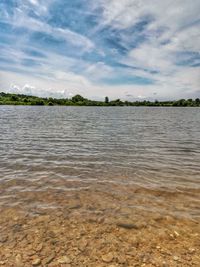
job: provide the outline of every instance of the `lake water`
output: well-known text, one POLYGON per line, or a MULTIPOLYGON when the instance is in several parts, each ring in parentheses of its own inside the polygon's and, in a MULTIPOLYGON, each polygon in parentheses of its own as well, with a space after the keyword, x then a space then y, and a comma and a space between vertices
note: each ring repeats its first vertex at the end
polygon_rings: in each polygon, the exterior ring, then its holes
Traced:
MULTIPOLYGON (((0 106, 0 188, 1 192, 0 205, 16 205, 16 203, 23 203, 20 193, 37 192, 43 192, 51 190, 70 191, 78 191, 99 184, 104 184, 103 190, 108 191, 117 189, 120 195, 120 186, 143 188, 149 190, 160 190, 168 192, 183 192, 200 189, 200 108, 194 108, 114 107, 49 107, 19 106, 0 106)), ((195 205, 194 210, 190 207, 188 212, 197 214, 197 205, 195 205)), ((190 198, 197 200, 196 195, 190 194, 190 198)))
POLYGON ((0 106, 0 257, 2 266, 61 266, 64 261, 67 266, 112 266, 154 266, 200 266, 199 249, 200 215, 200 109, 194 108, 92 107, 64 107, 0 106))

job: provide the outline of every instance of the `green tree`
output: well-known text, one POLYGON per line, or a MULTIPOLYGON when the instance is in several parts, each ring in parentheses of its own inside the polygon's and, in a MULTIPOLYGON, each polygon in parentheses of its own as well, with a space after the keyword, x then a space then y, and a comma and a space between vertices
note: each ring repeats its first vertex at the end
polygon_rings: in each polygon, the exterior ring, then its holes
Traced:
POLYGON ((119 99, 117 99, 112 101, 109 103, 113 106, 122 106, 125 104, 119 99))
POLYGON ((105 103, 108 104, 109 103, 109 99, 107 95, 105 98, 105 103))
POLYGON ((195 101, 196 106, 200 106, 200 99, 198 98, 196 98, 195 101))
POLYGON ((11 101, 18 101, 18 97, 15 95, 11 95, 11 99, 10 97, 11 101))
POLYGON ((78 95, 73 96, 72 98, 72 102, 77 103, 78 102, 82 102, 86 99, 80 95, 76 94, 78 95))
POLYGON ((35 104, 38 105, 44 105, 44 101, 41 99, 39 99, 35 101, 35 104))

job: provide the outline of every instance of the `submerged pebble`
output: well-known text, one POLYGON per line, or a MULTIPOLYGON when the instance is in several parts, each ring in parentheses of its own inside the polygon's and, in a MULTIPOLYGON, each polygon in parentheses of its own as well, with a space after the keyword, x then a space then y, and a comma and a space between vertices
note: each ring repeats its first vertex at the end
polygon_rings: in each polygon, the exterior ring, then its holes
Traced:
POLYGON ((102 256, 102 260, 107 263, 113 262, 112 261, 114 257, 114 256, 111 252, 102 256))

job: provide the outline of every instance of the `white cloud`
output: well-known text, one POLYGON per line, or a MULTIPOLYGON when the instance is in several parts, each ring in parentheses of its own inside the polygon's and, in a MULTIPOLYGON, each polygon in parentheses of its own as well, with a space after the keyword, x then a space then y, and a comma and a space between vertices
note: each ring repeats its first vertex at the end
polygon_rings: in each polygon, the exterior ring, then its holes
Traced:
POLYGON ((138 47, 139 48, 134 49, 129 53, 129 57, 128 58, 130 62, 133 62, 134 66, 137 66, 142 68, 146 68, 150 70, 161 71, 167 71, 171 70, 172 64, 171 65, 171 60, 172 60, 169 55, 165 50, 158 46, 151 43, 145 43, 138 47))
POLYGON ((200 0, 193 0, 192 3, 188 0, 165 0, 167 1, 153 0, 149 1, 143 0, 109 0, 111 1, 104 0, 100 0, 96 2, 101 5, 104 11, 102 20, 106 24, 111 24, 116 27, 126 28, 132 26, 137 22, 143 17, 151 15, 154 19, 151 25, 151 29, 156 29, 161 26, 167 27, 175 32, 179 29, 184 25, 185 26, 191 23, 191 21, 195 21, 199 18, 200 0))
MULTIPOLYGON (((41 32, 49 35, 56 39, 60 40, 64 40, 67 43, 69 43, 80 48, 84 51, 88 51, 94 48, 94 43, 89 39, 83 35, 82 35, 71 30, 66 28, 54 27, 47 23, 43 20, 41 20, 31 17, 27 14, 29 10, 26 6, 22 5, 21 6, 14 9, 14 15, 6 18, 4 15, 5 22, 12 25, 14 29, 15 28, 24 28, 28 30, 28 31, 37 32, 41 32)), ((39 9, 46 10, 46 6, 40 6, 39 4, 39 9)), ((37 12, 38 10, 38 6, 36 10, 37 12)), ((36 4, 37 0, 36 3, 34 0, 35 4, 36 4)))
POLYGON ((87 77, 91 77, 89 78, 94 81, 96 80, 97 81, 103 78, 105 78, 111 75, 113 75, 114 71, 113 68, 112 68, 104 63, 105 62, 97 62, 97 63, 89 65, 88 66, 85 70, 84 72, 87 77))
POLYGON ((38 0, 28 0, 31 4, 35 5, 39 5, 38 0))
MULTIPOLYGON (((187 59, 190 60, 189 55, 185 54, 186 63, 182 65, 178 62, 183 59, 184 55, 177 57, 181 53, 198 53, 200 57, 200 33, 199 29, 200 13, 200 0, 194 0, 192 3, 188 0, 179 0, 175 1, 169 0, 164 1, 156 0, 149 1, 141 0, 114 0, 108 1, 104 0, 100 0, 101 5, 104 9, 102 21, 101 23, 103 26, 107 24, 114 28, 121 29, 132 27, 146 18, 151 18, 148 25, 140 33, 145 36, 145 40, 129 52, 127 56, 122 58, 121 62, 133 67, 137 67, 141 70, 131 70, 132 74, 138 75, 145 78, 151 78, 155 80, 154 88, 159 92, 158 97, 175 97, 199 94, 200 80, 200 68, 187 66, 187 59), (151 73, 155 71, 158 73, 151 73)), ((148 90, 147 96, 152 94, 152 91, 148 85, 148 90)), ((134 37, 130 35, 129 42, 134 37)), ((193 62, 199 63, 199 59, 193 62)), ((124 44, 128 41, 124 39, 124 44)))

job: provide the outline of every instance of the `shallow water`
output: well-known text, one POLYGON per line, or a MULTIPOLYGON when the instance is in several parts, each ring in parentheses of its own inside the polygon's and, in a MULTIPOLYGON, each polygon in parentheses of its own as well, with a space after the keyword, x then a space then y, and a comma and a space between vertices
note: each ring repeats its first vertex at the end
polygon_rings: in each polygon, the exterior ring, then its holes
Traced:
POLYGON ((100 188, 104 192, 112 192, 119 195, 125 195, 129 188, 137 188, 144 189, 140 195, 141 201, 136 201, 138 206, 143 209, 149 209, 148 202, 157 203, 149 208, 159 210, 174 204, 166 197, 157 197, 164 192, 171 194, 181 194, 176 206, 180 206, 184 199, 188 204, 180 209, 186 215, 199 216, 198 210, 200 183, 200 108, 194 108, 106 107, 46 107, 18 106, 0 106, 0 205, 12 206, 19 204, 26 204, 29 208, 32 204, 52 207, 61 205, 62 201, 54 203, 48 199, 47 194, 70 192, 100 188), (44 196, 42 201, 37 197, 40 193, 44 196))

